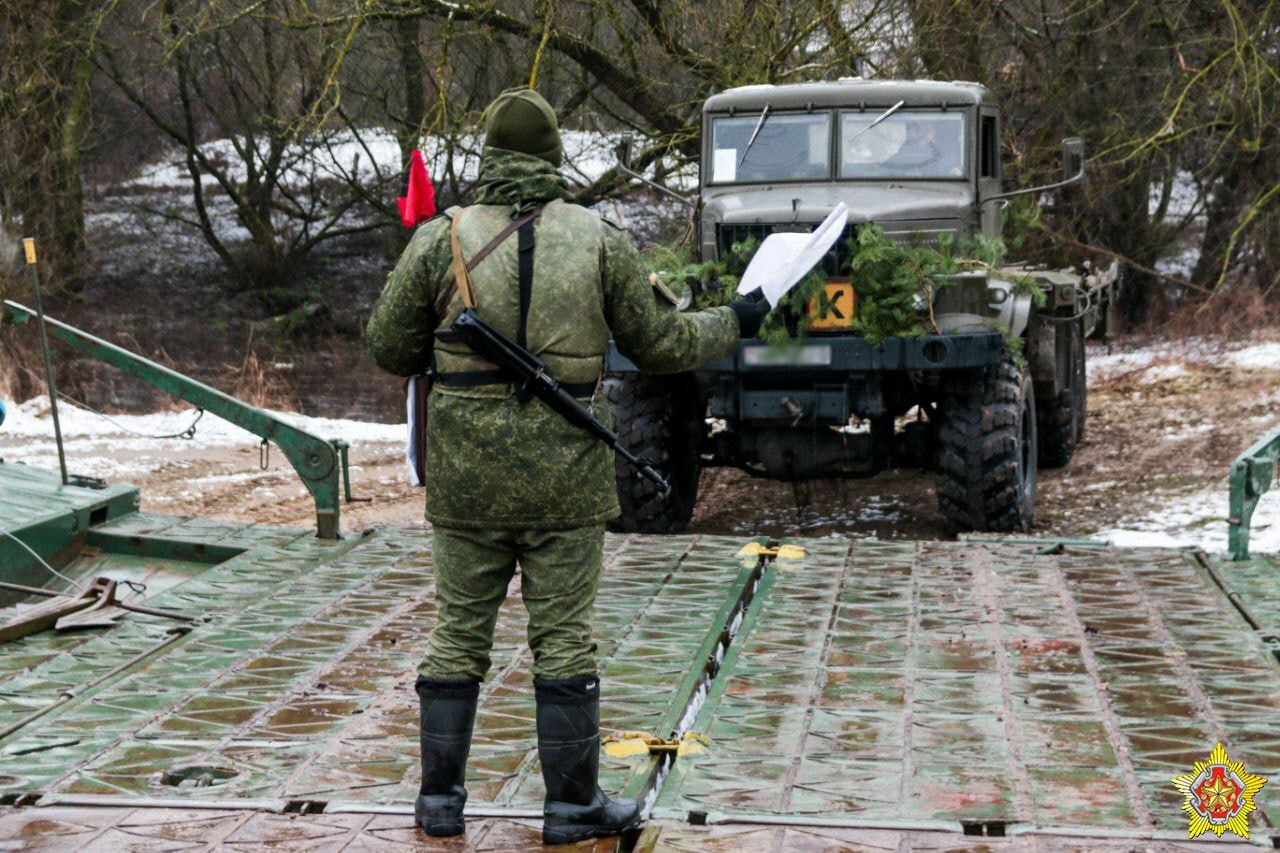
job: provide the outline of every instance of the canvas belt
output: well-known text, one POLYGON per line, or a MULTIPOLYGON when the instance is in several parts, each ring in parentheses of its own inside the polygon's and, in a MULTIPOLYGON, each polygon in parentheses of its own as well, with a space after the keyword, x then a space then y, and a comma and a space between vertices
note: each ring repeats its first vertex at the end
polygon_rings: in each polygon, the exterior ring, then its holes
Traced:
MULTIPOLYGON (((468 371, 436 374, 435 381, 444 387, 461 388, 508 384, 512 379, 502 370, 490 370, 468 371)), ((577 383, 560 383, 561 387, 576 398, 589 398, 595 392, 597 381, 577 383)))

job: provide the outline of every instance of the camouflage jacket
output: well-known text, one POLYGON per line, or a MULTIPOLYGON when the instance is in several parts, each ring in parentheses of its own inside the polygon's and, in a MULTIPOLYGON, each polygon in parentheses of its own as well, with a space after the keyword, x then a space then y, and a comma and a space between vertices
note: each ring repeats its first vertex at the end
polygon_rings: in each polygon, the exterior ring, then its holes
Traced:
MULTIPOLYGON (((626 235, 588 210, 565 202, 562 182, 549 164, 531 156, 490 148, 483 153, 478 204, 466 210, 458 229, 465 258, 491 240, 511 217, 532 204, 547 203, 535 226, 534 277, 528 324, 529 348, 544 358, 556 378, 575 383, 599 376, 608 337, 612 336, 622 353, 648 373, 678 372, 728 355, 736 343, 739 327, 731 309, 724 307, 693 313, 678 313, 645 281, 636 250, 626 235)), ((599 523, 619 515, 611 450, 536 400, 521 405, 509 384, 447 389, 437 385, 430 396, 426 515, 432 523, 448 527, 564 529, 599 523)), ((368 323, 367 337, 372 358, 382 368, 401 377, 423 372, 436 358, 441 369, 478 370, 486 365, 455 345, 435 351, 433 330, 450 321, 462 307, 456 295, 446 307, 439 304, 452 282, 450 240, 451 216, 446 214, 420 226, 393 271, 368 323)), ((513 337, 518 320, 517 240, 514 234, 472 271, 478 312, 495 327, 513 337)), ((594 415, 608 423, 611 417, 599 394, 592 401, 594 415)))

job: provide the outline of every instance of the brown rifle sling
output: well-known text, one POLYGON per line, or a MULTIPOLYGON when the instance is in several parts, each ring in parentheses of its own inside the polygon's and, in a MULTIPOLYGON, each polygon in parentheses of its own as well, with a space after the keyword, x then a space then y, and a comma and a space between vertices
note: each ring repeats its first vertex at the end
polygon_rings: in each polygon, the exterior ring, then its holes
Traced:
POLYGON ((454 279, 446 290, 437 306, 439 316, 442 321, 455 292, 460 293, 464 306, 470 308, 476 308, 475 297, 470 278, 470 272, 508 237, 526 223, 536 218, 544 205, 539 205, 527 213, 509 223, 468 261, 464 261, 458 237, 459 222, 466 209, 459 210, 452 218, 450 239, 453 262, 454 279))
MULTIPOLYGON (((464 264, 457 233, 458 222, 464 211, 460 210, 452 219, 450 240, 453 260, 454 278, 436 306, 439 319, 442 321, 455 292, 460 292, 465 306, 473 309, 476 303, 469 273, 505 239, 526 223, 532 221, 542 209, 541 205, 528 213, 511 222, 468 262, 464 264)), ((428 430, 427 398, 435 382, 442 381, 431 370, 418 378, 420 383, 413 401, 417 416, 416 422, 417 428, 410 437, 416 448, 416 473, 419 483, 425 484, 425 463, 427 454, 428 430)), ((406 394, 410 388, 406 380, 406 394)))

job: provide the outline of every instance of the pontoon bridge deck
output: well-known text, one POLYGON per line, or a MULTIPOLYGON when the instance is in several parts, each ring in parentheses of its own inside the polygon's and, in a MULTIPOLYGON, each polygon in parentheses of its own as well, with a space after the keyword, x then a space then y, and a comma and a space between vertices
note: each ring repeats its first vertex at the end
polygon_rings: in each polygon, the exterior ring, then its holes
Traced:
MULTIPOLYGON (((649 801, 651 812, 636 849, 1082 849, 1221 845, 1210 834, 1189 845, 1180 798, 1170 783, 1220 741, 1253 772, 1272 778, 1251 818, 1253 845, 1280 846, 1280 696, 1280 559, 1263 555, 1231 561, 1192 550, 1123 550, 1096 543, 1037 540, 910 542, 822 538, 774 543, 693 536, 609 536, 596 627, 603 682, 603 729, 650 734, 655 743, 605 760, 602 785, 649 801)), ((114 600, 171 614, 126 611, 106 598, 64 613, 74 598, 2 593, 0 682, 0 847, 63 850, 274 848, 345 850, 434 846, 412 828, 417 779, 414 669, 434 620, 430 531, 379 529, 328 541, 308 532, 138 512, 136 490, 63 486, 57 474, 0 462, 0 525, 81 585, 101 577, 147 585, 142 594, 118 583, 114 600)), ((524 615, 517 595, 501 611, 491 676, 483 686, 469 778, 468 837, 434 845, 448 849, 510 849, 537 845, 541 797, 524 615)), ((69 589, 6 536, 0 539, 0 581, 60 591, 69 589)))

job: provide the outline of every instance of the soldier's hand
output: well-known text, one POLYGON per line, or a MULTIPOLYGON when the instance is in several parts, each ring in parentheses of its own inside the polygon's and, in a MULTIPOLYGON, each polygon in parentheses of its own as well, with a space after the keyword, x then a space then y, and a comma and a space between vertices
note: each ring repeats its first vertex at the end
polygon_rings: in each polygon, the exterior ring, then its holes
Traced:
POLYGON ((762 289, 758 288, 728 306, 733 309, 738 321, 740 338, 752 338, 756 336, 765 318, 771 310, 771 306, 765 298, 762 289))

